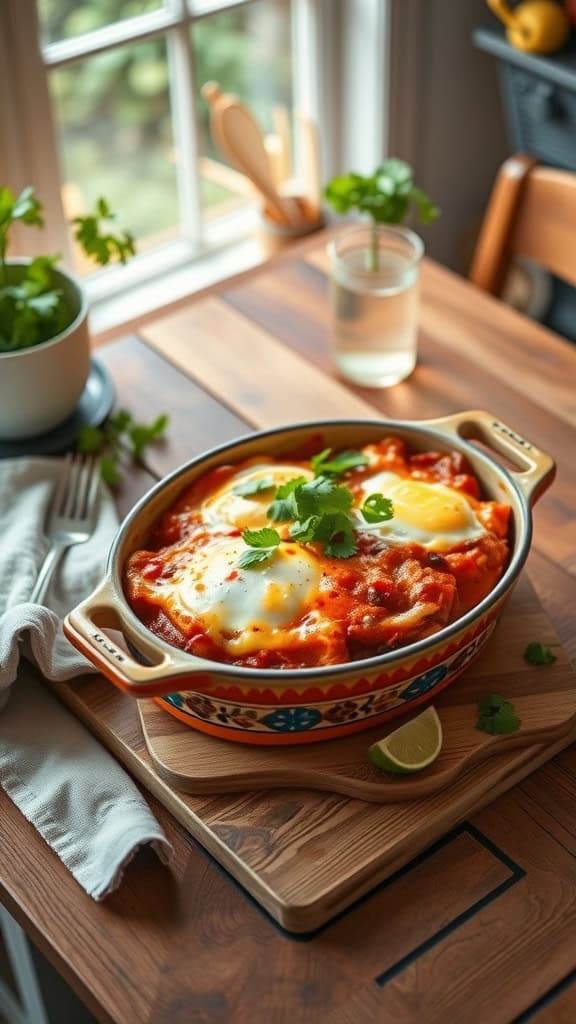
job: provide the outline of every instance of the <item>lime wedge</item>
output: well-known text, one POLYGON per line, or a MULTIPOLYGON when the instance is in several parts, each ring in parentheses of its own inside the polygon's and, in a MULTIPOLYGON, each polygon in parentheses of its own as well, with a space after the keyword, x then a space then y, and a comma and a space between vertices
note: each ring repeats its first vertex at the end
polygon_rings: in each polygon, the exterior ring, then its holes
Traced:
POLYGON ((430 706, 422 713, 409 721, 380 741, 369 747, 368 758, 371 763, 381 770, 392 773, 410 773, 419 771, 433 763, 440 753, 443 739, 441 722, 434 708, 430 706))

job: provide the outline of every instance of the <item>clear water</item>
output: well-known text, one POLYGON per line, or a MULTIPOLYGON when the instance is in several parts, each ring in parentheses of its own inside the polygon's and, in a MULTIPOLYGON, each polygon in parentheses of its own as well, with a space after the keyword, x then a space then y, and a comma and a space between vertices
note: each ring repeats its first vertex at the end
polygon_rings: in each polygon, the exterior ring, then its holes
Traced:
POLYGON ((346 266, 333 270, 331 282, 331 302, 333 314, 333 343, 335 360, 345 377, 359 384, 374 387, 393 385, 406 378, 415 368, 418 301, 418 267, 401 252, 380 252, 379 271, 366 275, 366 252, 358 250, 347 253, 346 266), (363 272, 361 279, 353 274, 363 272))

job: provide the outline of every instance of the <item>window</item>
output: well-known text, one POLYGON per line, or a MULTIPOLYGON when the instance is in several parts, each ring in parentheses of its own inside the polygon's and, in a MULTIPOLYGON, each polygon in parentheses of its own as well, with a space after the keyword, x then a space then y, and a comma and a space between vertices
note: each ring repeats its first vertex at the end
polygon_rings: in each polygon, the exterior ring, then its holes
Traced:
MULTIPOLYGON (((364 140, 379 137, 359 113, 342 73, 358 79, 356 55, 342 60, 342 42, 350 34, 357 55, 362 32, 371 51, 380 46, 378 61, 382 70, 384 0, 356 0, 343 4, 329 0, 79 0, 5 0, 0 5, 0 89, 12 97, 13 122, 0 125, 0 178, 15 184, 33 183, 46 207, 47 245, 65 251, 77 272, 87 277, 92 298, 108 297, 148 279, 157 285, 160 273, 188 267, 185 291, 199 285, 190 278, 189 268, 249 238, 255 223, 255 200, 244 178, 230 167, 210 139, 208 107, 199 92, 204 81, 217 80, 225 91, 234 92, 250 105, 266 133, 284 134, 297 107, 314 115, 321 125, 325 177, 341 168, 336 153, 346 134, 338 121, 339 95, 347 87, 347 107, 354 110, 354 131, 365 125, 364 140), (66 219, 90 207, 102 194, 137 239, 138 257, 125 267, 96 272, 73 247, 66 219), (345 7, 353 7, 353 33, 346 32, 345 7)), ((376 122, 384 117, 376 103, 376 122)), ((365 59, 360 74, 365 89, 365 59)))

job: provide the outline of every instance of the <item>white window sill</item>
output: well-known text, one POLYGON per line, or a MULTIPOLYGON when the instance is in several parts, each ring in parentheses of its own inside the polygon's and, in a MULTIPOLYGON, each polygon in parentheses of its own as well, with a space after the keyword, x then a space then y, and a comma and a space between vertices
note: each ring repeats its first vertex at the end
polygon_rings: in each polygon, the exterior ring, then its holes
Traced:
POLYGON ((90 326, 92 341, 96 345, 137 330, 143 323, 165 316, 184 301, 193 299, 213 287, 264 264, 272 259, 295 258, 302 247, 306 248, 318 231, 318 227, 302 235, 294 237, 278 248, 276 238, 264 234, 256 209, 236 218, 236 226, 242 226, 242 233, 233 238, 229 232, 222 234, 221 224, 210 230, 208 242, 212 248, 195 255, 184 242, 175 242, 165 248, 140 256, 125 267, 116 268, 112 274, 96 274, 86 284, 90 306, 90 326))
POLYGON ((126 289, 121 293, 110 297, 90 300, 90 330, 93 341, 98 344, 137 329, 142 323, 165 314, 176 304, 243 271, 248 270, 261 264, 265 258, 261 247, 256 240, 252 239, 233 246, 228 250, 197 259, 177 269, 169 271, 162 276, 126 289))
POLYGON ((93 341, 97 344, 134 330, 144 322, 162 315, 183 300, 263 263, 268 257, 257 233, 258 218, 253 209, 236 218, 236 226, 239 230, 221 237, 219 228, 211 232, 208 249, 198 254, 184 241, 175 242, 153 252, 142 254, 126 266, 93 275, 85 284, 90 304, 90 328, 93 341))

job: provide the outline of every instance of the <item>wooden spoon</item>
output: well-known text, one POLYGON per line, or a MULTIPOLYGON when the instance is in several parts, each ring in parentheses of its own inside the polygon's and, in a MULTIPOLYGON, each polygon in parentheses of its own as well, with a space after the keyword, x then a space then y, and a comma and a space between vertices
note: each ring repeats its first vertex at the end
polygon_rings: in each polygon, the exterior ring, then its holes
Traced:
POLYGON ((202 87, 202 94, 210 106, 212 134, 219 147, 234 166, 248 177, 267 201, 269 208, 273 209, 279 222, 292 227, 306 227, 307 223, 297 201, 292 197, 283 197, 278 193, 272 173, 261 130, 248 108, 233 96, 222 93, 217 83, 209 82, 202 87))

